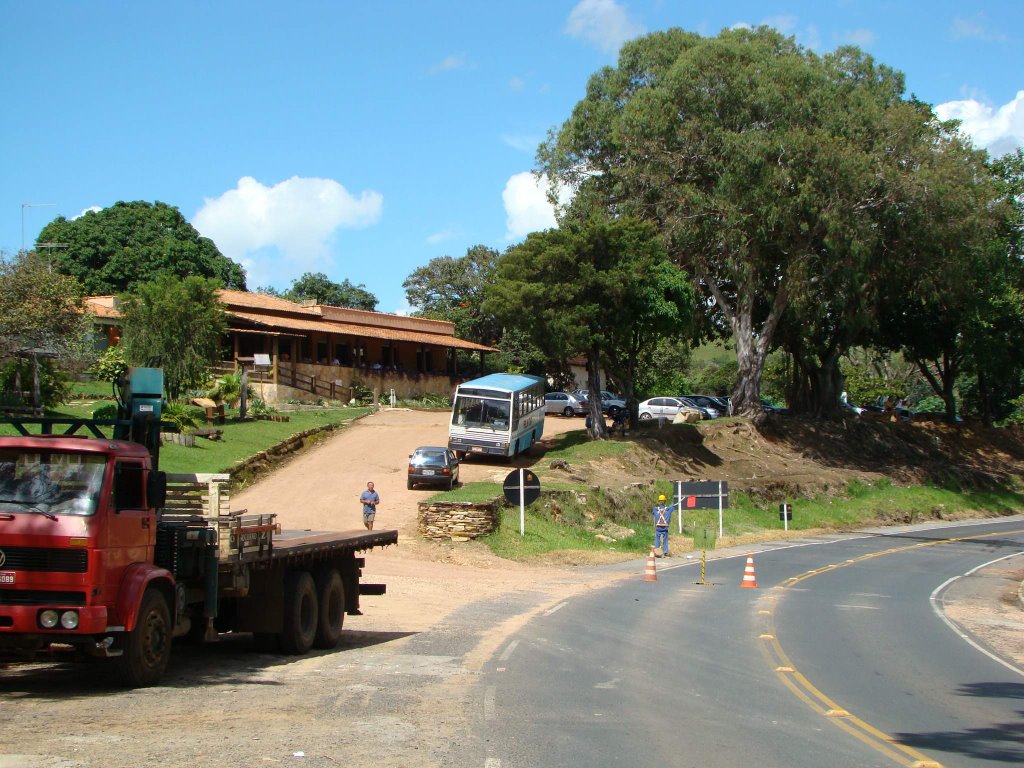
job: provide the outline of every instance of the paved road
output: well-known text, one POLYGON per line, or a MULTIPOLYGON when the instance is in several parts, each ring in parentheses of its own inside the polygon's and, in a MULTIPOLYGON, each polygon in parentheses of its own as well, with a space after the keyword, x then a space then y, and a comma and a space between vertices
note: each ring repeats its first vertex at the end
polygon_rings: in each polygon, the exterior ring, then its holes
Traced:
POLYGON ((966 643, 933 608, 942 594, 932 595, 949 579, 979 565, 1024 550, 1024 522, 1019 520, 862 537, 761 552, 755 557, 757 589, 740 589, 745 557, 711 562, 708 579, 718 586, 695 586, 698 571, 692 566, 661 568, 656 585, 636 579, 564 604, 528 624, 506 642, 486 666, 478 687, 471 738, 454 751, 454 765, 514 768, 521 766, 759 766, 984 766, 1024 764, 1024 725, 1021 721, 1024 673, 966 643))

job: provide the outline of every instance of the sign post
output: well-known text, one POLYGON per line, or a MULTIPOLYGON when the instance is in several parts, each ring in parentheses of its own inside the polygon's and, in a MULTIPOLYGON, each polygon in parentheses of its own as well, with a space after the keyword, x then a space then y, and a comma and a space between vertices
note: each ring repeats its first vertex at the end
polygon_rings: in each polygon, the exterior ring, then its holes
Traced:
POLYGON ((682 497, 682 481, 676 481, 676 508, 678 520, 678 531, 681 536, 683 532, 682 497))
POLYGON ((503 490, 506 500, 511 504, 518 504, 520 511, 520 535, 525 537, 525 505, 532 504, 540 495, 540 480, 532 470, 520 468, 509 473, 503 484, 503 490))
POLYGON ((779 514, 780 518, 784 523, 784 530, 788 531, 788 521, 792 519, 792 505, 788 503, 782 503, 779 507, 779 514))

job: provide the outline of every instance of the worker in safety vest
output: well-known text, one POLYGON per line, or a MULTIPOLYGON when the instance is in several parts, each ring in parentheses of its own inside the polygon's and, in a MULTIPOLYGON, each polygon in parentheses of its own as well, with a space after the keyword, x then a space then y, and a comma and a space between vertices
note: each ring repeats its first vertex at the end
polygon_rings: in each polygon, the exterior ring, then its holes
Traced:
POLYGON ((672 512, 676 505, 675 504, 666 506, 666 498, 664 494, 658 496, 658 504, 652 509, 655 528, 655 557, 662 557, 662 552, 665 557, 670 557, 669 546, 669 526, 671 522, 672 512), (661 554, 656 550, 661 549, 661 554))

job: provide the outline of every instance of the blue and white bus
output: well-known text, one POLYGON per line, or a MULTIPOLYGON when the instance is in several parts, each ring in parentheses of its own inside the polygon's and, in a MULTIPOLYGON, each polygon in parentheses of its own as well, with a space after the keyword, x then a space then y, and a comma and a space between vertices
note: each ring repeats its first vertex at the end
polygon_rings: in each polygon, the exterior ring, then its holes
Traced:
POLYGON ((497 455, 511 457, 527 450, 542 436, 544 424, 544 378, 521 374, 502 373, 489 375, 460 384, 454 394, 448 446, 460 459, 469 454, 497 455))

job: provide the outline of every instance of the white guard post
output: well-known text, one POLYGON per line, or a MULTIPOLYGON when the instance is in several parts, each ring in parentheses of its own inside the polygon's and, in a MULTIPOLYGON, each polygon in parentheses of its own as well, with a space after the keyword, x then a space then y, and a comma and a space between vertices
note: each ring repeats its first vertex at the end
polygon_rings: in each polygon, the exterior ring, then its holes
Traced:
POLYGON ((682 481, 676 481, 676 505, 678 521, 678 531, 681 536, 683 532, 682 511, 682 490, 681 492, 682 481))
POLYGON ((520 533, 521 537, 525 537, 525 472, 523 468, 519 468, 519 490, 520 512, 520 533))
POLYGON ((723 505, 722 486, 722 482, 718 481, 718 505, 719 527, 719 539, 723 539, 723 505))

